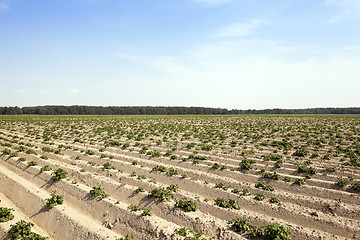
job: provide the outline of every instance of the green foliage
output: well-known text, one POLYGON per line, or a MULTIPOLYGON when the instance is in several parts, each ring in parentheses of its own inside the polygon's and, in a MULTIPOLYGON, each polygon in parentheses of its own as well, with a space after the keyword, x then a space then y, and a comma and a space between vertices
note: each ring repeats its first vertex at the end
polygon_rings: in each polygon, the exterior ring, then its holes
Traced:
POLYGON ((283 178, 284 183, 285 182, 291 182, 292 179, 290 178, 292 177, 286 176, 283 178))
POLYGON ((142 211, 143 209, 142 216, 152 216, 151 209, 149 209, 143 208, 142 211))
POLYGON ((141 192, 145 192, 145 189, 140 187, 138 188, 133 192, 137 194, 141 192))
POLYGON ((234 209, 240 209, 239 204, 238 206, 238 202, 237 200, 229 199, 218 198, 214 200, 215 205, 219 206, 220 207, 234 209))
POLYGON ((274 188, 270 185, 266 185, 264 182, 260 181, 261 182, 257 182, 255 185, 255 187, 261 189, 269 191, 274 191, 274 188))
POLYGON ((351 185, 353 190, 358 191, 356 192, 360 192, 360 181, 359 181, 355 183, 354 183, 351 185))
POLYGON ((67 178, 67 172, 64 170, 60 168, 59 167, 58 169, 51 174, 54 175, 53 180, 54 181, 59 181, 59 180, 67 178))
POLYGON ((240 168, 242 169, 249 170, 253 168, 252 164, 256 162, 253 160, 244 159, 240 164, 240 168))
POLYGON ((189 155, 188 159, 202 160, 206 160, 208 158, 205 156, 203 156, 191 154, 192 155, 189 155))
POLYGON ((329 172, 336 172, 336 169, 333 167, 326 167, 326 169, 325 170, 329 172))
POLYGON ((96 154, 92 151, 88 149, 89 150, 86 150, 85 154, 89 155, 93 155, 96 154))
POLYGON ((283 156, 282 155, 272 154, 265 154, 261 156, 266 161, 271 161, 269 160, 275 161, 284 159, 283 158, 283 156))
POLYGON ((37 164, 38 163, 34 161, 30 161, 29 163, 28 161, 28 166, 36 166, 37 164))
POLYGON ((278 180, 280 179, 280 175, 278 173, 274 172, 273 173, 269 172, 265 172, 263 175, 264 178, 270 178, 268 179, 278 180))
POLYGON ((286 227, 282 225, 274 224, 270 224, 264 227, 264 239, 269 240, 277 239, 278 240, 290 240, 291 238, 289 234, 291 233, 291 230, 286 227))
POLYGON ((231 192, 236 194, 241 192, 240 191, 239 189, 238 189, 232 189, 231 192))
POLYGON ((249 231, 251 228, 251 226, 246 219, 234 219, 230 221, 229 224, 231 224, 231 229, 236 232, 241 232, 241 233, 249 231))
POLYGON ((312 174, 316 174, 317 172, 317 170, 313 167, 308 167, 304 165, 299 165, 298 168, 298 173, 306 172, 312 174))
POLYGON ((271 144, 271 146, 280 148, 281 150, 281 148, 285 150, 289 150, 293 147, 293 143, 284 139, 281 141, 273 141, 271 144))
POLYGON ((26 160, 26 158, 22 157, 21 157, 17 160, 20 162, 25 162, 26 160))
POLYGON ((41 167, 40 171, 42 172, 46 171, 50 171, 53 169, 51 168, 47 165, 46 165, 42 167, 41 167))
POLYGON ((122 237, 115 240, 134 240, 134 238, 127 235, 124 237, 122 237))
POLYGON ((265 240, 289 240, 291 239, 289 235, 291 232, 288 228, 282 225, 272 224, 267 225, 262 227, 258 227, 250 225, 246 219, 234 219, 229 222, 230 226, 233 231, 243 233, 247 233, 250 238, 253 237, 259 237, 263 236, 265 240))
POLYGON ((242 189, 241 192, 242 197, 243 196, 250 195, 250 190, 248 189, 242 189))
POLYGON ((23 220, 19 220, 15 225, 11 225, 11 227, 9 231, 8 232, 11 238, 11 239, 16 240, 16 239, 31 240, 44 240, 48 237, 42 237, 42 236, 31 231, 31 229, 34 225, 33 223, 27 222, 23 220))
POLYGON ((46 199, 46 204, 50 209, 59 204, 59 205, 63 204, 63 196, 61 195, 54 195, 50 198, 46 199))
POLYGON ((103 169, 115 169, 115 167, 108 162, 107 161, 104 165, 103 163, 103 169))
POLYGON ((167 168, 164 166, 160 166, 158 165, 154 167, 153 166, 152 171, 156 171, 165 172, 167 171, 167 168))
POLYGON ((14 219, 14 215, 10 212, 13 211, 15 210, 11 208, 6 208, 0 207, 0 222, 6 222, 11 220, 14 219))
POLYGON ((24 152, 27 154, 32 154, 37 155, 37 153, 31 149, 29 149, 24 152))
POLYGON ((265 199, 267 197, 263 194, 261 193, 257 193, 259 194, 256 194, 254 198, 259 201, 261 201, 265 199))
POLYGON ((224 185, 221 181, 220 183, 216 183, 215 186, 215 188, 221 188, 225 190, 225 191, 228 190, 229 187, 227 186, 225 186, 225 183, 224 185))
POLYGON ((98 197, 102 199, 107 198, 109 195, 105 193, 104 188, 100 186, 96 187, 92 187, 94 188, 91 190, 90 189, 90 193, 93 197, 97 198, 95 197, 98 197))
POLYGON ((186 212, 196 211, 197 209, 196 203, 195 202, 191 200, 186 201, 178 200, 180 201, 176 202, 175 207, 177 207, 181 208, 186 212))
POLYGON ((178 171, 175 169, 171 167, 171 168, 168 169, 168 174, 171 176, 178 175, 178 171))
POLYGON ((293 154, 295 156, 300 157, 304 157, 308 155, 309 153, 309 151, 305 148, 300 148, 296 150, 293 154))
POLYGON ((220 167, 221 166, 217 163, 214 163, 212 166, 213 169, 219 169, 220 167))
POLYGON ((338 179, 336 183, 338 185, 343 187, 349 184, 349 181, 345 179, 338 179))
POLYGON ((299 179, 296 179, 294 183, 301 186, 302 185, 306 184, 306 179, 301 178, 297 178, 299 179))
POLYGON ((280 203, 280 200, 279 199, 275 197, 271 197, 269 201, 271 202, 269 203, 280 203))
POLYGON ((148 197, 158 198, 161 201, 168 201, 174 197, 173 193, 172 193, 173 191, 168 188, 165 188, 163 187, 159 189, 154 189, 149 192, 148 197))
POLYGON ((133 211, 138 211, 143 209, 138 206, 139 205, 134 205, 132 204, 127 207, 133 211))

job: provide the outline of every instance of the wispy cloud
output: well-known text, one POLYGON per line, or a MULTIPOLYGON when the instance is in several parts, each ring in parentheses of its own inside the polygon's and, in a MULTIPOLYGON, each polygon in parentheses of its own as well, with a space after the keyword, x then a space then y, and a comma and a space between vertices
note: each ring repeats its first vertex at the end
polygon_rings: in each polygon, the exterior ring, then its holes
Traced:
POLYGON ((68 93, 75 94, 79 92, 79 90, 77 89, 71 89, 67 91, 70 92, 68 93))
POLYGON ((247 23, 233 23, 217 31, 214 35, 214 36, 223 37, 243 37, 248 36, 252 34, 258 29, 262 26, 269 23, 269 21, 264 19, 254 19, 247 23))
POLYGON ((360 0, 324 0, 326 1, 322 4, 325 6, 334 6, 338 7, 337 15, 328 22, 333 23, 339 22, 343 20, 356 19, 360 19, 360 0))
POLYGON ((0 12, 1 12, 5 11, 9 9, 9 6, 7 1, 1 1, 0 4, 0 12))
POLYGON ((22 93, 26 92, 22 89, 20 89, 16 91, 18 92, 16 93, 22 93))
POLYGON ((220 5, 232 2, 232 0, 193 0, 199 3, 212 6, 216 5, 220 5))

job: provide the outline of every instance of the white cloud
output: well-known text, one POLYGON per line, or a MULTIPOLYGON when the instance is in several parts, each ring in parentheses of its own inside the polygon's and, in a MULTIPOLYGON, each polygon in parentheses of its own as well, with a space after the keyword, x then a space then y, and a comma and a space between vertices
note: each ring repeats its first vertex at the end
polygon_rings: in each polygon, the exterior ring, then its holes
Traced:
POLYGON ((8 3, 5 1, 1 1, 0 4, 0 12, 5 11, 9 9, 8 3))
POLYGON ((335 23, 344 20, 355 19, 359 19, 360 17, 360 0, 324 0, 326 1, 322 4, 329 7, 330 6, 334 6, 338 7, 337 13, 336 16, 329 21, 331 23, 335 23))
POLYGON ((248 36, 252 34, 259 28, 264 25, 269 23, 270 22, 264 19, 255 19, 247 23, 233 23, 221 29, 214 34, 214 36, 223 37, 243 37, 248 36))
POLYGON ((79 92, 79 90, 77 89, 71 89, 67 91, 70 92, 68 93, 75 94, 79 92))
POLYGON ((22 93, 26 92, 22 89, 17 90, 18 93, 22 93))
POLYGON ((233 1, 231 0, 193 0, 199 3, 213 6, 214 5, 219 5, 229 3, 233 1))

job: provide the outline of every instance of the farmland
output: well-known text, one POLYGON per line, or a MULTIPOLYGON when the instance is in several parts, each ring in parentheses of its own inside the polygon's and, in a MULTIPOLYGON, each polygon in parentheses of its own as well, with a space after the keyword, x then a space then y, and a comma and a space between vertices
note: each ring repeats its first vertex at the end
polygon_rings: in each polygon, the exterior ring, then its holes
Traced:
POLYGON ((288 239, 360 239, 360 117, 355 115, 296 115, 186 116, 29 116, 0 116, 0 207, 8 216, 0 225, 0 238, 5 236, 9 230, 21 225, 20 219, 32 224, 32 236, 54 239, 245 239, 253 237, 288 239))

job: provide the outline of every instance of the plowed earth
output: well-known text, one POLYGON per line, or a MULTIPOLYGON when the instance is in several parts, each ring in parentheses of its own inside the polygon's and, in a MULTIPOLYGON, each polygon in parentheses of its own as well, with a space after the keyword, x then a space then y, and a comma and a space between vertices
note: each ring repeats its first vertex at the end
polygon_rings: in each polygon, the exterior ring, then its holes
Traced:
POLYGON ((33 231, 50 239, 118 239, 126 236, 136 239, 184 239, 176 229, 186 229, 188 239, 243 239, 249 237, 246 232, 234 232, 229 221, 236 219, 246 219, 250 225, 261 227, 271 224, 283 225, 291 230, 290 237, 294 239, 360 239, 360 194, 356 184, 360 181, 359 166, 360 144, 360 117, 348 115, 308 116, 0 116, 0 123, 0 207, 13 208, 14 219, 8 222, 0 222, 0 239, 9 238, 8 229, 21 219, 34 223, 33 231), (166 188, 175 185, 179 186, 168 201, 161 201, 147 195, 154 189, 166 188), (216 205, 214 200, 219 198, 236 200, 240 209, 225 208, 216 205), (194 201, 197 211, 187 212, 175 205, 178 200, 194 201), (45 203, 52 195, 63 195, 64 203, 51 209, 45 203), (100 185, 109 196, 103 199, 93 196, 89 191, 100 185), (67 172, 66 178, 54 182, 54 171, 60 168, 67 172), (255 186, 260 182, 273 187, 272 192, 255 186), (254 197, 260 193, 266 196, 261 202, 254 197), (297 179, 304 179, 304 185, 295 184, 297 179), (151 216, 146 216, 143 209, 150 209, 151 216), (47 165, 52 170, 46 171, 40 169, 47 165), (338 180, 346 184, 340 187, 338 180), (139 211, 134 211, 134 206, 138 206, 139 211))

